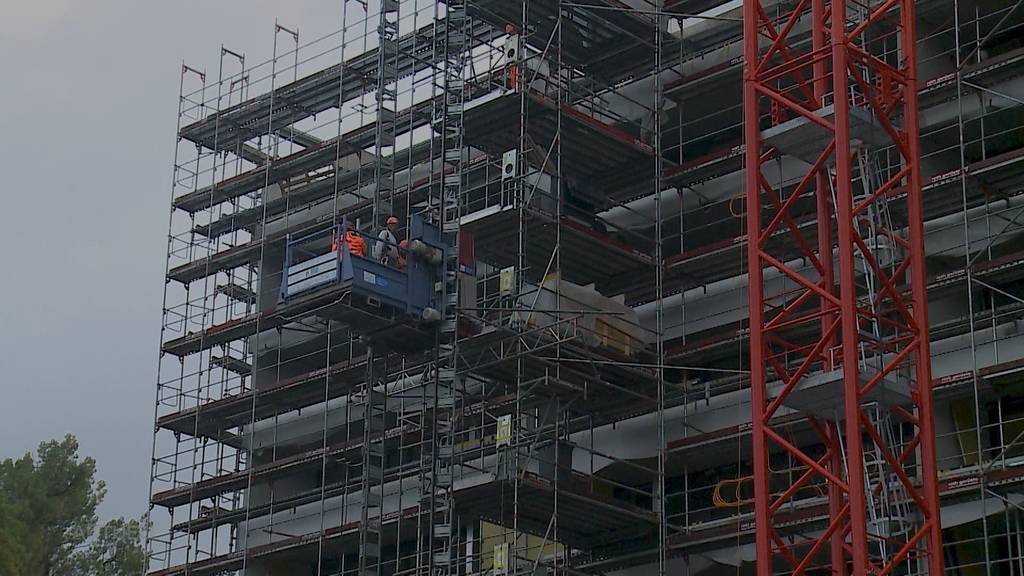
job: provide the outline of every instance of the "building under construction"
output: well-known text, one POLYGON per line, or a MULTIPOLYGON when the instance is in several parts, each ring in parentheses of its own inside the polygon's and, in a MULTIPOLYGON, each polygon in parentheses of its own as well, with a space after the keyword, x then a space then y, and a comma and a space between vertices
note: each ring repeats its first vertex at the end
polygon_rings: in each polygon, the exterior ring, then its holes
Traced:
POLYGON ((215 69, 182 66, 155 419, 148 546, 150 575, 359 575, 933 574, 1024 575, 1024 250, 1024 24, 1024 0, 345 0, 337 33, 307 41, 283 19, 273 27, 273 58, 258 65, 226 46, 215 69))

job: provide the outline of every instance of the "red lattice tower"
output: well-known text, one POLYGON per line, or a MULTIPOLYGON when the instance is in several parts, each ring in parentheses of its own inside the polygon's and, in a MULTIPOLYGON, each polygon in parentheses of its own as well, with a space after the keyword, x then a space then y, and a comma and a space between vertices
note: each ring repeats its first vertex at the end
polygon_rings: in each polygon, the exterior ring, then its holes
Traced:
POLYGON ((832 574, 942 574, 941 535, 938 508, 926 300, 913 0, 799 0, 794 4, 744 0, 744 94, 748 259, 750 278, 751 365, 757 573, 820 571, 830 566, 832 574), (816 527, 799 522, 822 496, 828 496, 828 521, 816 527), (810 433, 778 424, 780 414, 794 409, 807 415, 810 433), (800 179, 786 182, 774 164, 802 160, 807 169, 800 179))

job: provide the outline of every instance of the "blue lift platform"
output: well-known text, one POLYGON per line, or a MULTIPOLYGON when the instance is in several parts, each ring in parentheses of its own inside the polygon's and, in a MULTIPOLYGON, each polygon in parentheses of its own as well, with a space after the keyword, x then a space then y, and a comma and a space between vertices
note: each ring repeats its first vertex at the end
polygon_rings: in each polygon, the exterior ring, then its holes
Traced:
MULTIPOLYGON (((304 316, 314 315, 347 325, 353 330, 392 349, 405 351, 428 348, 434 345, 434 324, 443 317, 443 299, 440 292, 443 254, 446 249, 438 227, 419 216, 413 216, 410 221, 407 249, 404 253, 404 267, 399 267, 397 262, 382 263, 370 257, 351 254, 342 238, 344 226, 336 226, 287 237, 281 287, 277 300, 258 312, 165 342, 163 351, 180 357, 279 327, 304 316), (335 237, 340 240, 332 247, 335 237)), ((377 240, 363 237, 369 254, 377 240)))
MULTIPOLYGON (((408 247, 404 256, 405 264, 401 269, 396 262, 381 263, 371 257, 350 254, 348 244, 343 241, 344 225, 288 239, 285 257, 284 278, 281 285, 279 303, 285 303, 298 295, 326 286, 339 284, 349 288, 358 296, 356 303, 364 303, 376 310, 385 309, 392 312, 403 312, 422 321, 432 322, 440 318, 442 304, 436 287, 441 278, 439 265, 445 249, 439 228, 414 215, 410 222, 408 247), (330 245, 335 238, 339 239, 327 253, 323 252, 323 248, 330 245)), ((367 252, 372 253, 373 244, 379 240, 366 238, 367 252)))

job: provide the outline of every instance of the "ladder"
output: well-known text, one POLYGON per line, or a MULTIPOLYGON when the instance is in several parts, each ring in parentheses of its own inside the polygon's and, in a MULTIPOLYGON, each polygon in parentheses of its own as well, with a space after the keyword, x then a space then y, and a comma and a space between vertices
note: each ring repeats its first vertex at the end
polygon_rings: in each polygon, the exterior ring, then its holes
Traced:
MULTIPOLYGON (((363 398, 362 501, 359 535, 359 576, 376 576, 380 573, 381 559, 385 454, 384 437, 387 407, 386 382, 380 380, 375 369, 376 360, 372 345, 367 348, 366 390, 363 398)), ((382 0, 378 25, 378 43, 374 175, 373 230, 381 228, 383 223, 382 204, 385 198, 392 199, 394 190, 394 174, 393 153, 396 137, 397 86, 398 76, 400 0, 382 0)))

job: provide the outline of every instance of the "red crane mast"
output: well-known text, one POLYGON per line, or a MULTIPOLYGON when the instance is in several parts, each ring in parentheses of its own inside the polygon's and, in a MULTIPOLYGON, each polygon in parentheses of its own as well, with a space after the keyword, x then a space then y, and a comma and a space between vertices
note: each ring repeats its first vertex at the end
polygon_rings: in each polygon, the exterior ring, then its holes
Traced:
POLYGON ((942 574, 942 563, 927 317, 913 0, 798 0, 794 3, 744 0, 744 90, 745 152, 756 543, 758 574, 819 572, 826 567, 835 575, 942 574), (787 530, 787 521, 800 515, 801 501, 827 497, 830 517, 820 530, 810 533, 787 530), (797 440, 792 429, 777 422, 788 411, 805 413, 814 437, 797 440), (797 181, 782 181, 782 162, 798 162, 807 169, 797 181))

